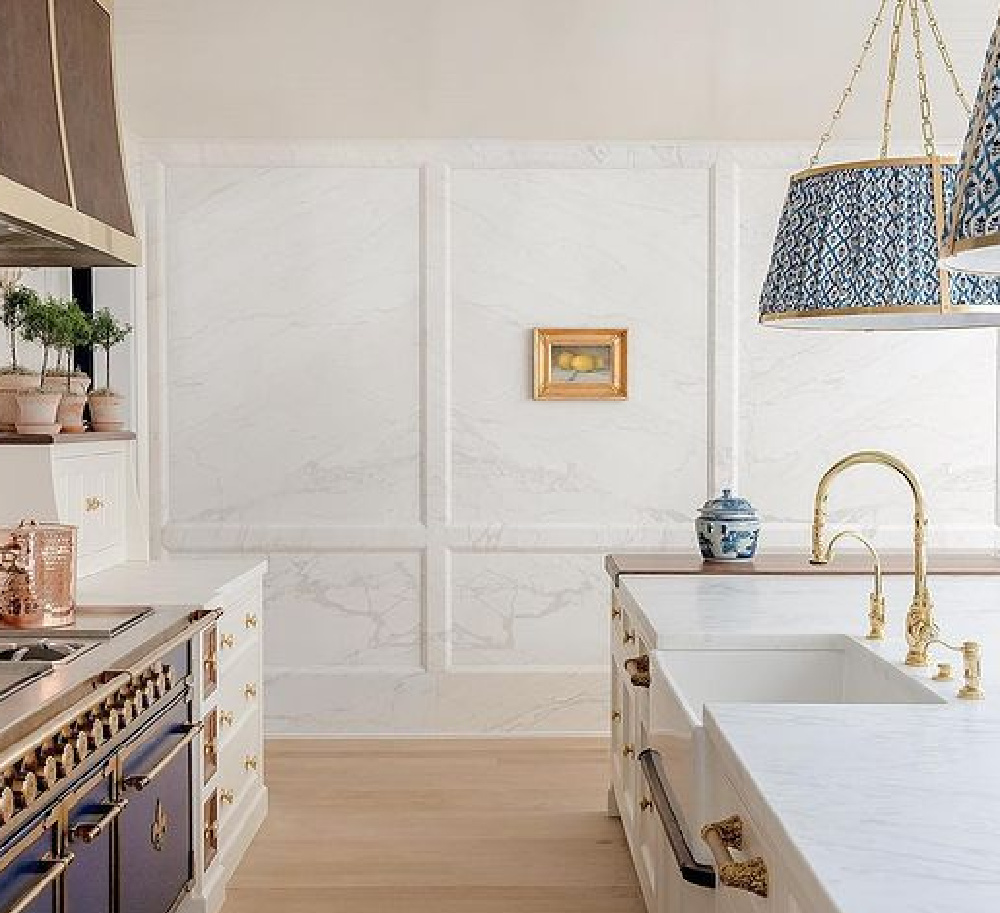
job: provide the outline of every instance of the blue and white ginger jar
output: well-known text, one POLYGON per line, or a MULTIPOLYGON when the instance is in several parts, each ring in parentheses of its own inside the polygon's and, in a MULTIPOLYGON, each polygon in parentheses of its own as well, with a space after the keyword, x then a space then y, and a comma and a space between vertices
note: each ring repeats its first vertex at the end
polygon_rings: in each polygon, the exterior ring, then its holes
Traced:
POLYGON ((707 501, 700 510, 695 525, 702 558, 707 561, 750 561, 755 557, 760 529, 759 516, 749 501, 733 495, 731 489, 724 489, 720 497, 707 501))

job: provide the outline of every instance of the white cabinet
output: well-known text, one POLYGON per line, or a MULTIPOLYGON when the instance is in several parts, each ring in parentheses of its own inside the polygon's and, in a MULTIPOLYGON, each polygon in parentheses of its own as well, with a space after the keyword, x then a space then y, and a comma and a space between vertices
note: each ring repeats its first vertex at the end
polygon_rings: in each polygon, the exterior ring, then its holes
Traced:
POLYGON ((655 749, 656 735, 652 725, 650 684, 652 680, 648 644, 639 626, 613 590, 611 606, 611 782, 612 800, 608 805, 619 813, 649 913, 711 913, 715 893, 700 882, 712 876, 694 858, 678 823, 676 810, 662 785, 663 772, 643 753, 655 749), (673 821, 674 839, 669 836, 665 821, 673 821))
POLYGON ((140 527, 134 468, 134 440, 89 439, 78 443, 36 444, 6 444, 0 447, 0 527, 14 527, 23 519, 65 523, 78 527, 78 576, 87 577, 131 559, 145 558, 145 537, 140 527))

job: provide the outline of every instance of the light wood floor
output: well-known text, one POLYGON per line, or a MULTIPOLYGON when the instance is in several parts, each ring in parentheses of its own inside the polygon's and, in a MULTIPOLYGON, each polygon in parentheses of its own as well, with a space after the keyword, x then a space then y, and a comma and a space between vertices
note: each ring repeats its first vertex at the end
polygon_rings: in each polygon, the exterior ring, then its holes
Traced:
POLYGON ((271 813, 231 883, 224 913, 530 913, 643 913, 644 908, 619 821, 606 817, 607 743, 597 739, 418 741, 270 741, 266 755, 271 813))

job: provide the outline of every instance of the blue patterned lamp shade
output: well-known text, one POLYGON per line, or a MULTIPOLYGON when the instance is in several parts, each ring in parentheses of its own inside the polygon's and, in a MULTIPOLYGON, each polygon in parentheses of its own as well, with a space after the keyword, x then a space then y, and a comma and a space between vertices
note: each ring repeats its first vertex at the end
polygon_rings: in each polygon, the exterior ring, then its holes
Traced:
POLYGON ((960 164, 956 193, 943 251, 943 262, 948 269, 1000 275, 1000 21, 989 45, 982 79, 972 114, 960 164))
POLYGON ((941 242, 958 173, 957 164, 936 156, 848 163, 810 169, 792 177, 760 303, 761 324, 804 329, 918 329, 1000 325, 1000 280, 972 275, 951 275, 940 266, 941 242))

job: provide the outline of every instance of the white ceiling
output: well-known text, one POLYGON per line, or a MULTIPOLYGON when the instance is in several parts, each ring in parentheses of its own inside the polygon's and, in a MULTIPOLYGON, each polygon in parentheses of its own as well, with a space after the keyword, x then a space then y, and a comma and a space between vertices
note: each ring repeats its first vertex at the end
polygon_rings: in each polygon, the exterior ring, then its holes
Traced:
MULTIPOLYGON (((531 139, 670 139, 791 140, 817 137, 851 69, 878 0, 487 0, 116 0, 119 72, 126 128, 139 135, 167 137, 343 137, 358 138, 489 137, 531 139)), ((997 14, 997 0, 935 0, 962 80, 972 94, 997 14)), ((843 121, 842 139, 872 138, 877 135, 884 83, 884 54, 879 55, 858 88, 856 103, 843 121)), ((947 87, 932 46, 928 50, 940 137, 960 140, 966 123, 947 87)), ((916 136, 911 69, 901 72, 899 131, 916 136)))

